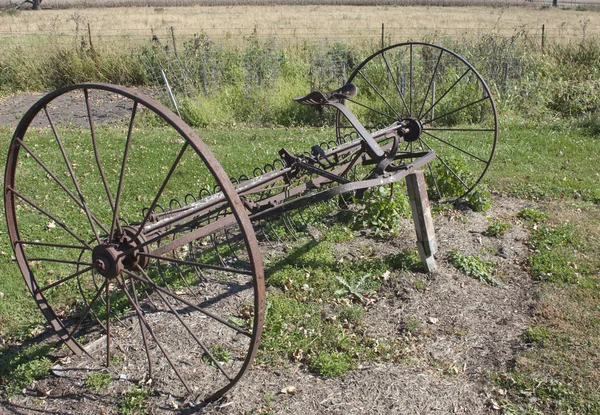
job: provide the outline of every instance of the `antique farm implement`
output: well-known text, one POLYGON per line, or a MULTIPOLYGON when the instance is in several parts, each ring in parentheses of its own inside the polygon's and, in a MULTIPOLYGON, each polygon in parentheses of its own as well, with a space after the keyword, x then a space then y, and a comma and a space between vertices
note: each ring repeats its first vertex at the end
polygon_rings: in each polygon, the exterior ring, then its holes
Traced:
MULTIPOLYGON (((413 206, 419 250, 427 268, 431 268, 435 245, 428 210, 427 182, 432 199, 455 199, 471 193, 487 170, 495 147, 497 132, 496 110, 488 87, 469 63, 449 50, 425 43, 405 43, 382 49, 361 63, 342 88, 330 93, 313 92, 296 100, 300 104, 331 109, 335 114, 335 138, 299 154, 281 149, 278 160, 232 180, 205 143, 213 142, 207 131, 200 137, 165 106, 128 88, 101 84, 83 84, 63 88, 46 95, 27 112, 16 129, 9 150, 5 178, 5 205, 8 230, 15 258, 30 291, 50 325, 73 352, 109 363, 119 354, 126 359, 118 369, 139 380, 142 372, 173 394, 192 392, 210 400, 221 396, 241 378, 255 356, 261 335, 266 303, 261 250, 278 243, 282 233, 293 234, 306 225, 306 217, 320 214, 316 202, 343 204, 369 188, 406 179, 413 206), (66 115, 57 109, 65 102, 80 102, 80 110, 66 115), (107 102, 120 121, 104 122, 107 102)), ((262 160, 262 150, 256 149, 248 158, 262 160)), ((228 152, 236 152, 236 141, 228 152)))

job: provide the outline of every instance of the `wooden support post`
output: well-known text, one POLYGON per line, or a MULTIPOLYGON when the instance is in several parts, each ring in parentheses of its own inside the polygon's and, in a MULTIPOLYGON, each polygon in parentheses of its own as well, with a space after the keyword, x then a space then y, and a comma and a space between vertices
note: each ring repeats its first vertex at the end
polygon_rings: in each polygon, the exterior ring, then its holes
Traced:
POLYGON ((437 245, 427 192, 426 182, 422 171, 417 171, 410 174, 406 177, 407 188, 417 237, 417 246, 421 260, 427 272, 433 272, 436 268, 436 264, 434 255, 437 251, 437 245))

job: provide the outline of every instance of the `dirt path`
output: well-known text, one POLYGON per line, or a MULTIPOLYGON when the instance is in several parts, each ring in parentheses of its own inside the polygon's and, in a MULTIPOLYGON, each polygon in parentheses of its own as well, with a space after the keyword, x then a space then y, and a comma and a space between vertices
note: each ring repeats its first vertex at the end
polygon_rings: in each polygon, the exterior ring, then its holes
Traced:
MULTIPOLYGON (((338 378, 323 378, 310 373, 305 367, 290 362, 280 367, 252 367, 233 390, 220 401, 209 404, 194 401, 194 396, 179 400, 157 388, 149 399, 150 414, 188 413, 217 414, 473 414, 494 413, 489 402, 493 386, 489 376, 508 367, 517 351, 518 338, 527 328, 535 289, 523 266, 527 256, 527 234, 515 215, 527 205, 524 201, 496 196, 492 208, 484 214, 471 212, 450 212, 436 217, 435 224, 440 251, 437 255, 439 270, 432 275, 404 272, 391 278, 378 293, 379 300, 367 309, 363 323, 369 331, 381 338, 405 338, 406 350, 400 351, 405 357, 399 364, 364 362, 358 369, 338 378), (458 272, 445 259, 453 247, 468 255, 475 255, 496 262, 501 286, 493 287, 458 272), (494 238, 481 235, 493 218, 513 224, 510 230, 504 237, 494 238), (297 389, 292 395, 279 393, 288 385, 297 389), (419 322, 414 330, 407 330, 408 321, 419 322), (417 289, 416 280, 425 282, 425 287, 417 289)), ((61 377, 51 376, 32 385, 24 395, 15 396, 0 409, 1 414, 116 414, 122 394, 132 386, 128 381, 120 382, 118 371, 112 372, 113 384, 101 393, 92 393, 84 384, 90 365, 85 361, 72 359, 61 377)), ((411 247, 414 242, 412 224, 407 219, 401 236, 384 241, 361 236, 339 245, 337 250, 340 257, 367 244, 381 252, 411 247)))

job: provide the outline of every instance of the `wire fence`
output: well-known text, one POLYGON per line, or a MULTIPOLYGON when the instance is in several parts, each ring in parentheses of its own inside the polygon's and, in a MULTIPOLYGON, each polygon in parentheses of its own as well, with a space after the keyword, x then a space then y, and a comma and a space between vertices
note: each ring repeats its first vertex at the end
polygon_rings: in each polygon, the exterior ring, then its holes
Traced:
MULTIPOLYGON (((55 34, 48 37, 49 47, 36 49, 37 57, 55 54, 57 49, 66 48, 82 49, 82 45, 120 49, 130 48, 132 52, 140 55, 146 70, 155 85, 163 86, 164 82, 161 71, 165 73, 175 91, 190 96, 200 93, 206 96, 219 92, 227 85, 242 85, 249 95, 254 91, 267 89, 276 86, 284 73, 291 70, 304 72, 312 89, 326 89, 340 86, 349 76, 354 68, 371 53, 384 46, 396 43, 403 37, 395 28, 381 27, 366 34, 356 33, 352 37, 326 38, 317 39, 295 32, 293 42, 284 34, 276 36, 268 36, 255 32, 237 39, 237 43, 233 46, 224 39, 206 32, 180 36, 176 27, 143 35, 122 37, 111 33, 96 33, 89 25, 70 35, 55 34), (295 67, 290 69, 290 60, 292 55, 296 58, 295 67)), ((421 40, 445 46, 463 56, 477 68, 483 76, 499 89, 503 90, 520 83, 525 71, 524 53, 541 52, 550 44, 565 40, 565 33, 552 34, 542 26, 538 30, 522 31, 510 36, 486 34, 452 36, 430 35, 421 40)), ((41 38, 18 36, 5 38, 0 37, 0 44, 4 52, 25 50, 41 38)), ((580 34, 571 36, 574 42, 580 42, 588 36, 585 26, 580 34)))

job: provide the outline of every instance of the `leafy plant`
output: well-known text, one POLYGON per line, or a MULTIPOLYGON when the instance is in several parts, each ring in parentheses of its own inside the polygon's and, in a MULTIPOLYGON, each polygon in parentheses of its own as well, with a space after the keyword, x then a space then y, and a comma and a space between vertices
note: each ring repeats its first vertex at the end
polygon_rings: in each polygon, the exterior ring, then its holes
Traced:
POLYGON ((511 225, 507 223, 499 221, 494 220, 483 233, 483 235, 492 237, 496 237, 505 235, 511 227, 511 225))
POLYGON ((409 216, 411 211, 408 196, 403 192, 399 186, 394 187, 393 195, 389 186, 380 186, 370 191, 366 192, 361 200, 354 200, 359 209, 353 219, 354 228, 368 228, 374 230, 376 235, 381 235, 385 233, 398 233, 400 230, 400 218, 409 216))
POLYGON ((338 309, 337 314, 339 321, 345 321, 349 323, 358 323, 361 319, 365 313, 365 309, 361 306, 357 306, 348 304, 349 305, 343 305, 338 309))
POLYGON ((517 217, 529 223, 541 223, 545 222, 548 218, 548 214, 544 212, 534 209, 530 208, 526 208, 517 213, 517 217))
POLYGON ((153 390, 149 388, 135 387, 126 393, 121 399, 119 405, 119 415, 145 415, 149 413, 148 398, 153 394, 153 390))
POLYGON ((552 336, 552 334, 546 326, 538 324, 533 326, 529 327, 522 337, 525 342, 538 344, 544 346, 547 342, 552 336))
POLYGON ((494 273, 494 265, 492 262, 483 260, 477 257, 463 255, 456 249, 452 249, 448 255, 448 259, 453 266, 460 271, 469 276, 476 278, 480 281, 493 286, 497 286, 501 283, 493 277, 494 273))
POLYGON ((364 295, 373 292, 368 288, 370 281, 372 278, 370 274, 365 274, 354 282, 346 280, 346 279, 340 276, 336 276, 336 280, 344 287, 335 291, 335 295, 340 296, 348 296, 348 295, 361 302, 365 302, 364 295))
MULTIPOLYGON (((223 363, 228 363, 231 358, 231 353, 220 345, 210 346, 209 350, 211 354, 218 362, 223 363)), ((203 354, 203 359, 207 364, 214 365, 214 361, 206 354, 203 354)))
POLYGON ((355 366, 354 361, 347 355, 343 353, 332 351, 334 352, 322 352, 311 356, 308 362, 309 369, 323 376, 329 377, 340 376, 355 366))
POLYGON ((89 389, 94 392, 99 392, 104 389, 108 387, 111 383, 111 375, 108 373, 97 372, 89 375, 85 382, 85 386, 89 389))

